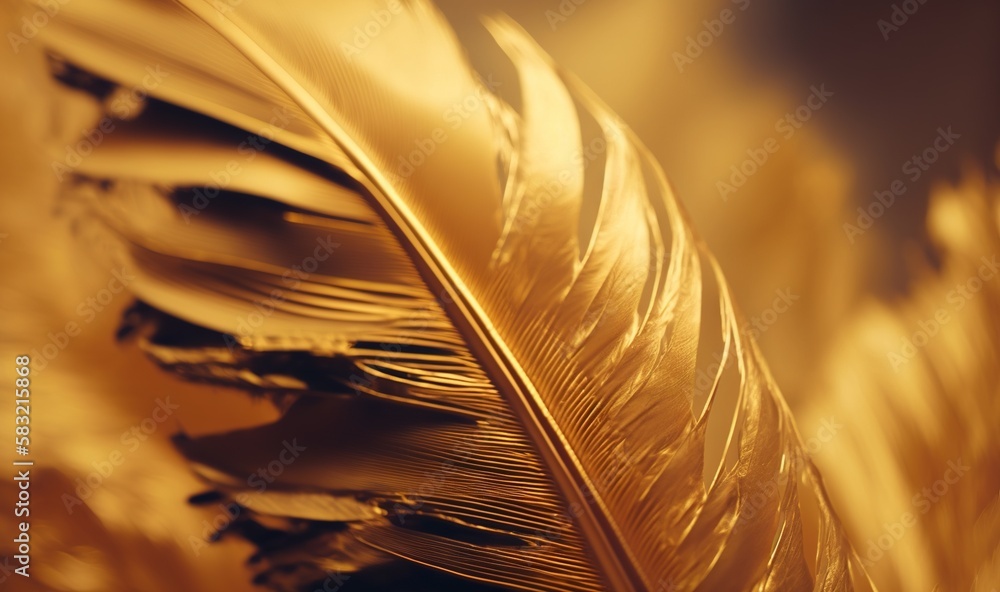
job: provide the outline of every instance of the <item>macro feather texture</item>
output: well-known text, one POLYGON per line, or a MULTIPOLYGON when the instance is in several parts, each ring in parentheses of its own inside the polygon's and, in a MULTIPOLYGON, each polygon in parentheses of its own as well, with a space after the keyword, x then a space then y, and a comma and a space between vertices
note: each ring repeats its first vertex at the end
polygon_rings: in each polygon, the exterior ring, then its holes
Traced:
POLYGON ((256 581, 280 589, 305 589, 334 572, 350 574, 352 585, 371 590, 832 590, 871 589, 844 535, 777 388, 743 326, 720 269, 689 227, 661 171, 634 134, 575 78, 560 71, 520 28, 501 16, 483 21, 506 60, 503 75, 477 77, 443 18, 425 1, 407 1, 362 49, 355 32, 384 8, 375 2, 296 2, 297 13, 261 0, 234 3, 95 0, 70 4, 44 33, 60 81, 95 96, 118 125, 85 160, 55 170, 73 178, 71 196, 80 227, 138 277, 129 287, 139 300, 122 327, 162 366, 188 378, 235 386, 266 396, 284 411, 273 424, 209 436, 177 436, 177 445, 212 490, 194 501, 229 499, 242 510, 227 530, 258 544, 256 581), (713 379, 704 393, 694 388, 696 375, 707 371, 713 379), (117 113, 119 100, 149 95, 117 113))

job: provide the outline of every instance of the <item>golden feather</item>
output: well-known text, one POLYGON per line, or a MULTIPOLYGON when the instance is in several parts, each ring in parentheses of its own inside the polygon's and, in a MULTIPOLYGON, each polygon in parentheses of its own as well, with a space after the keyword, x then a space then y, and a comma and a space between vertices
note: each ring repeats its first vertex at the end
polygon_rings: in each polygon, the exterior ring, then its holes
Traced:
POLYGON ((214 436, 177 438, 178 446, 215 491, 244 510, 230 529, 259 544, 260 581, 282 590, 304 588, 331 571, 350 573, 355 586, 368 589, 663 590, 869 589, 756 345, 740 333, 741 321, 719 268, 689 228, 659 168, 633 133, 577 80, 559 70, 518 27, 502 17, 484 21, 507 62, 479 80, 441 16, 428 3, 296 2, 297 11, 261 0, 233 2, 97 0, 68 4, 44 34, 62 80, 100 98, 117 126, 88 157, 56 170, 73 178, 71 203, 80 204, 80 222, 138 277, 129 287, 141 302, 126 321, 153 359, 179 374, 265 393, 286 411, 274 424, 214 436), (693 388, 699 370, 714 377, 707 393, 693 388), (127 99, 149 94, 140 112, 127 99))

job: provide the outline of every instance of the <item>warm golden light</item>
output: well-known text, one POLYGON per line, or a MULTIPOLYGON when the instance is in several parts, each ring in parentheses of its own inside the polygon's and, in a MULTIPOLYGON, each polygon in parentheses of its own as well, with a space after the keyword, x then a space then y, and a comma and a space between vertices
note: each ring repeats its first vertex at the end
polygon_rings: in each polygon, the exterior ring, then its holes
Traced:
POLYGON ((800 7, 738 0, 679 5, 643 0, 491 1, 481 5, 421 0, 274 3, 263 0, 35 0, 5 5, 3 64, 0 229, 1 360, 14 397, 0 415, 10 465, 0 486, 1 585, 15 590, 142 591, 242 589, 423 591, 962 590, 993 592, 1000 586, 999 287, 1000 227, 996 6, 899 2, 800 7))

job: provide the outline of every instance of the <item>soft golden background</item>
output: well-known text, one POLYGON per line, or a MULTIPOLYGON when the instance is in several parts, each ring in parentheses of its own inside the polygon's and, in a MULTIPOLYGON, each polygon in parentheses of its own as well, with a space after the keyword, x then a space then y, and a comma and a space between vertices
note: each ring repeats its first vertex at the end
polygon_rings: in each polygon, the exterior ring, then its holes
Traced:
MULTIPOLYGON (((829 478, 847 479, 830 490, 860 552, 881 531, 880 516, 899 516, 899 505, 883 504, 875 514, 850 482, 879 483, 835 468, 858 452, 873 419, 858 419, 833 396, 844 389, 862 391, 875 380, 860 366, 886 363, 881 359, 843 360, 844 332, 866 315, 876 299, 892 304, 912 290, 923 261, 934 262, 924 224, 933 183, 957 183, 964 169, 993 171, 994 148, 1000 135, 1000 3, 929 1, 885 41, 875 23, 890 15, 892 2, 795 3, 575 0, 461 2, 449 0, 439 3, 461 34, 478 26, 476 14, 503 10, 523 25, 560 64, 579 75, 632 126, 657 155, 698 230, 718 256, 749 318, 767 312, 781 289, 799 297, 757 338, 808 439, 832 412, 843 427, 814 456, 829 478), (963 137, 853 245, 841 226, 900 174, 900 164, 931 144, 938 128, 951 126, 963 137), (728 200, 721 199, 715 185, 770 136, 779 137, 780 150, 728 200), (812 85, 823 85, 835 95, 787 141, 775 132, 774 123, 805 100, 812 85), (737 18, 680 73, 674 57, 727 7, 737 18)), ((82 106, 56 97, 37 46, 30 42, 16 53, 5 42, 0 52, 4 83, 0 88, 2 199, 0 203, 0 304, 5 315, 0 341, 0 363, 41 346, 73 320, 83 329, 32 383, 33 470, 33 579, 15 582, 18 590, 197 590, 249 588, 242 562, 250 550, 234 542, 194 551, 192 543, 219 509, 195 510, 183 502, 198 486, 167 439, 180 428, 193 432, 223 425, 245 425, 271 418, 272 410, 237 393, 183 384, 160 372, 134 349, 115 344, 114 333, 129 296, 121 294, 88 324, 76 308, 108 285, 111 275, 82 250, 61 207, 48 151, 82 106), (60 500, 115 450, 126 450, 120 436, 152 413, 158 399, 169 397, 181 408, 135 451, 70 515, 60 500)), ((10 0, 3 5, 0 31, 19 33, 30 10, 10 0)), ((885 590, 902 586, 894 564, 878 562, 871 574, 885 590)), ((917 536, 890 551, 919 559, 917 536)), ((13 426, 10 403, 0 412, 0 433, 13 426)), ((3 481, 0 507, 13 501, 10 481, 3 481)), ((13 532, 10 513, 3 510, 0 530, 13 532)), ((910 462, 919 464, 922 451, 913 449, 910 462)))

